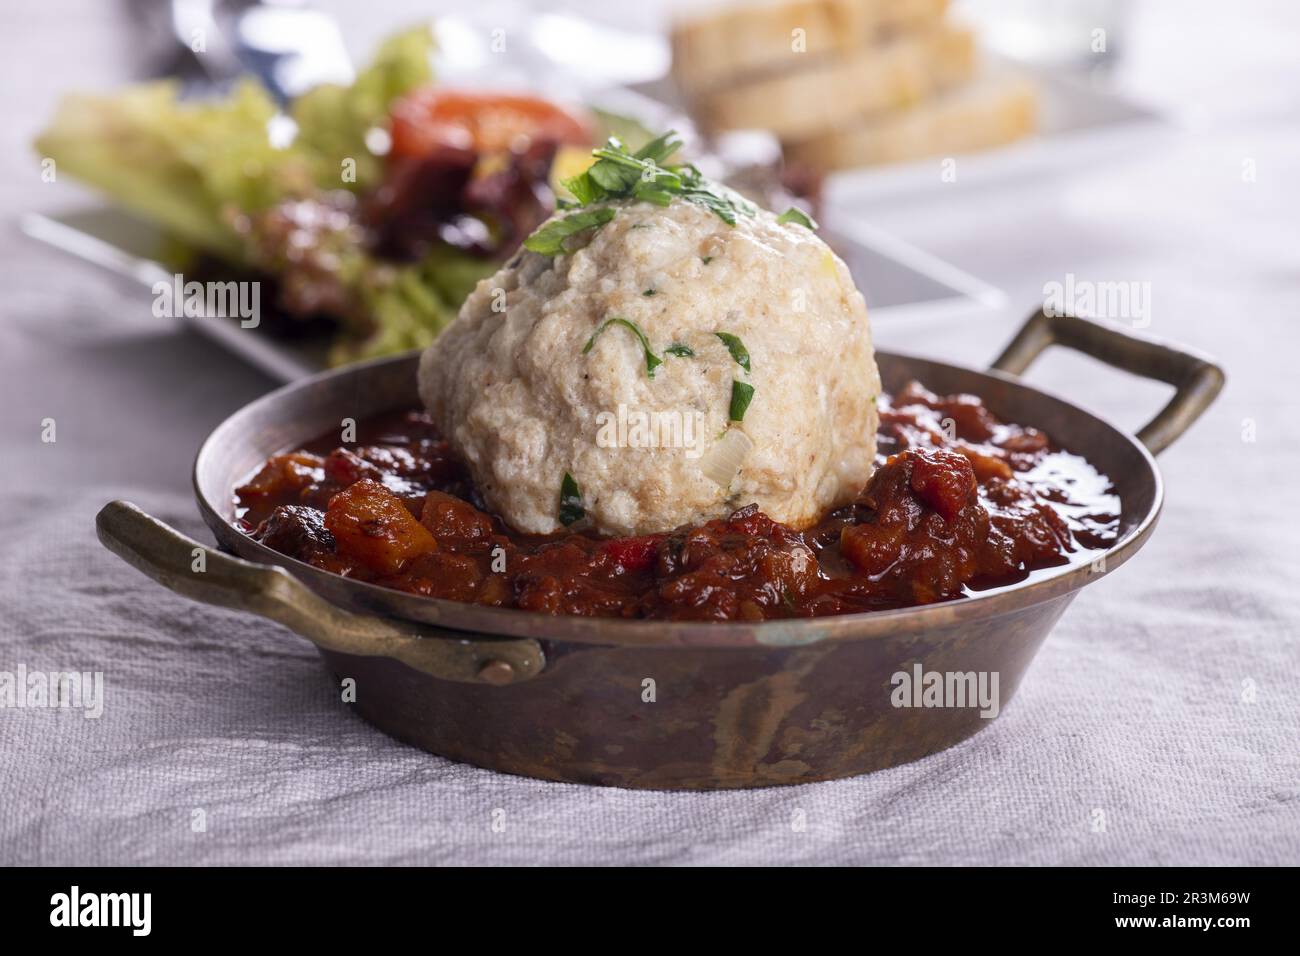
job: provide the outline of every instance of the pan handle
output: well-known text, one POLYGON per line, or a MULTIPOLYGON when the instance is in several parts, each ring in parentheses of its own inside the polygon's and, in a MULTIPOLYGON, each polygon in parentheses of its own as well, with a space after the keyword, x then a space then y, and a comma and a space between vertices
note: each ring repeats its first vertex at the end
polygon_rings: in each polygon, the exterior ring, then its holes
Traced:
POLYGON ((281 567, 248 561, 202 545, 124 501, 109 502, 95 518, 99 539, 109 550, 168 589, 203 603, 250 611, 286 626, 322 649, 353 655, 389 657, 442 680, 499 685, 521 682, 540 673, 546 662, 537 640, 468 638, 458 632, 349 612, 321 598, 281 567))
POLYGON ((1224 372, 1208 357, 1154 338, 1142 336, 1109 322, 1061 314, 1049 314, 1041 309, 1029 318, 991 367, 995 370, 1015 375, 1022 374, 1035 358, 1051 345, 1060 345, 1079 351, 1116 368, 1173 385, 1176 391, 1166 405, 1136 434, 1152 454, 1157 454, 1173 443, 1211 404, 1224 384, 1224 372))

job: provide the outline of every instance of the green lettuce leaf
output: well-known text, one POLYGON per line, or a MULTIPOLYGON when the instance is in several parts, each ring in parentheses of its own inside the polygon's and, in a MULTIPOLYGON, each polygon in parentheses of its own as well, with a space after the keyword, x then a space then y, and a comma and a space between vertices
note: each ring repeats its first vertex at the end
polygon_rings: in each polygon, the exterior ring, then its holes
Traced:
POLYGON ((436 45, 429 25, 421 25, 392 36, 378 48, 370 66, 361 72, 350 85, 323 84, 297 98, 290 109, 298 128, 296 144, 312 157, 317 181, 323 188, 347 188, 357 192, 363 192, 378 186, 383 174, 382 159, 371 152, 365 138, 372 129, 387 129, 389 109, 394 101, 412 90, 432 84, 433 79, 432 60, 436 45), (342 164, 347 159, 355 160, 355 181, 342 179, 342 164))
POLYGON ((396 267, 378 263, 353 274, 352 289, 365 320, 365 328, 351 327, 334 345, 327 357, 332 366, 425 347, 454 319, 462 302, 479 281, 495 272, 497 263, 468 255, 449 247, 437 247, 418 263, 396 267))
POLYGON ((139 85, 111 95, 73 94, 62 100, 49 127, 35 141, 37 153, 55 161, 56 175, 68 175, 98 189, 123 206, 199 248, 239 264, 252 265, 236 227, 240 214, 254 214, 284 200, 311 197, 319 188, 364 190, 378 184, 383 162, 365 147, 366 132, 384 124, 392 100, 432 80, 433 35, 426 25, 397 34, 381 45, 372 64, 348 87, 324 85, 298 98, 291 111, 297 134, 266 91, 253 80, 242 81, 225 97, 208 101, 180 100, 178 84, 168 81, 139 85), (344 181, 341 164, 347 157, 356 160, 356 182, 344 181), (283 143, 272 141, 273 121, 287 124, 283 143))
POLYGON ((240 263, 244 261, 244 245, 233 225, 238 213, 261 211, 282 198, 312 189, 310 168, 295 151, 273 147, 267 126, 276 115, 275 103, 257 83, 245 80, 226 98, 213 102, 180 102, 178 85, 172 82, 147 83, 114 95, 74 94, 63 98, 51 124, 34 143, 39 154, 55 161, 56 176, 71 176, 101 190, 123 206, 202 249, 240 263))

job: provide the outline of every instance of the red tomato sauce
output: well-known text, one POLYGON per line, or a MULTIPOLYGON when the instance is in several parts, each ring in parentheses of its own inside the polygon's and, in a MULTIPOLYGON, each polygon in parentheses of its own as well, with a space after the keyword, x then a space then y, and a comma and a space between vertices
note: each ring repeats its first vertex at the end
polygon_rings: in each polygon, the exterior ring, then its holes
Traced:
POLYGON ((330 436, 272 458, 234 494, 240 528, 275 551, 338 574, 407 592, 458 601, 558 614, 680 620, 755 620, 822 616, 933 603, 1016 582, 1041 569, 1089 560, 1116 540, 1121 505, 1108 479, 1082 458, 1056 447, 1041 430, 998 421, 973 395, 936 396, 915 382, 881 403, 877 470, 856 500, 798 531, 774 521, 750 504, 723 519, 638 538, 602 538, 578 530, 545 537, 518 534, 486 511, 464 467, 422 411, 395 412, 359 423, 356 441, 342 446, 330 436))

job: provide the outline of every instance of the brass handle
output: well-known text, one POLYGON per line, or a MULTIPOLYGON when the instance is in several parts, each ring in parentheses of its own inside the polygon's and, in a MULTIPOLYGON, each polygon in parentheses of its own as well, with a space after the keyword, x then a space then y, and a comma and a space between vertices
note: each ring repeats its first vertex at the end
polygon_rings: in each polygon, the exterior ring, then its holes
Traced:
POLYGON ((202 545, 124 501, 113 501, 103 507, 95 519, 100 542, 128 563, 176 593, 204 603, 249 611, 278 622, 324 649, 353 655, 390 657, 440 679, 459 682, 498 684, 515 683, 538 675, 546 664, 542 650, 535 639, 483 639, 459 632, 353 613, 327 602, 279 566, 251 562, 202 545))
POLYGON ((1211 404, 1224 384, 1224 372, 1208 357, 1154 338, 1139 335, 1112 323, 1061 314, 1048 314, 1041 309, 1024 324, 991 367, 995 370, 1019 376, 1049 345, 1060 345, 1077 350, 1116 368, 1173 385, 1176 391, 1166 405, 1136 434, 1152 454, 1157 454, 1173 443, 1211 404))

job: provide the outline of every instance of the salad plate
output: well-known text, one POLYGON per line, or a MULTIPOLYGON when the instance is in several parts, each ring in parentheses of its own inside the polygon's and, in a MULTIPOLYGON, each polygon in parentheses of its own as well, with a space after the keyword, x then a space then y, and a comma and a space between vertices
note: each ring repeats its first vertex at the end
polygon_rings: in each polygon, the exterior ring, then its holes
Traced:
POLYGON ((421 348, 433 341, 477 283, 496 272, 552 213, 579 199, 569 189, 602 152, 624 151, 624 161, 635 166, 641 150, 672 141, 671 168, 690 178, 706 174, 768 209, 801 206, 823 219, 823 235, 848 265, 876 321, 986 311, 1004 304, 999 290, 879 230, 821 207, 817 183, 791 180, 774 141, 760 133, 725 136, 701 143, 685 117, 629 88, 611 87, 571 96, 538 94, 539 87, 470 87, 438 70, 435 32, 424 23, 389 36, 347 83, 321 83, 288 99, 267 81, 243 74, 197 94, 178 81, 154 81, 115 92, 68 94, 33 145, 44 166, 101 192, 111 206, 27 215, 20 224, 27 235, 151 293, 153 315, 178 319, 282 382, 296 380, 325 368, 421 348), (236 321, 228 308, 195 308, 191 292, 225 289, 255 297, 257 316, 236 321), (185 289, 182 309, 166 302, 185 289))

